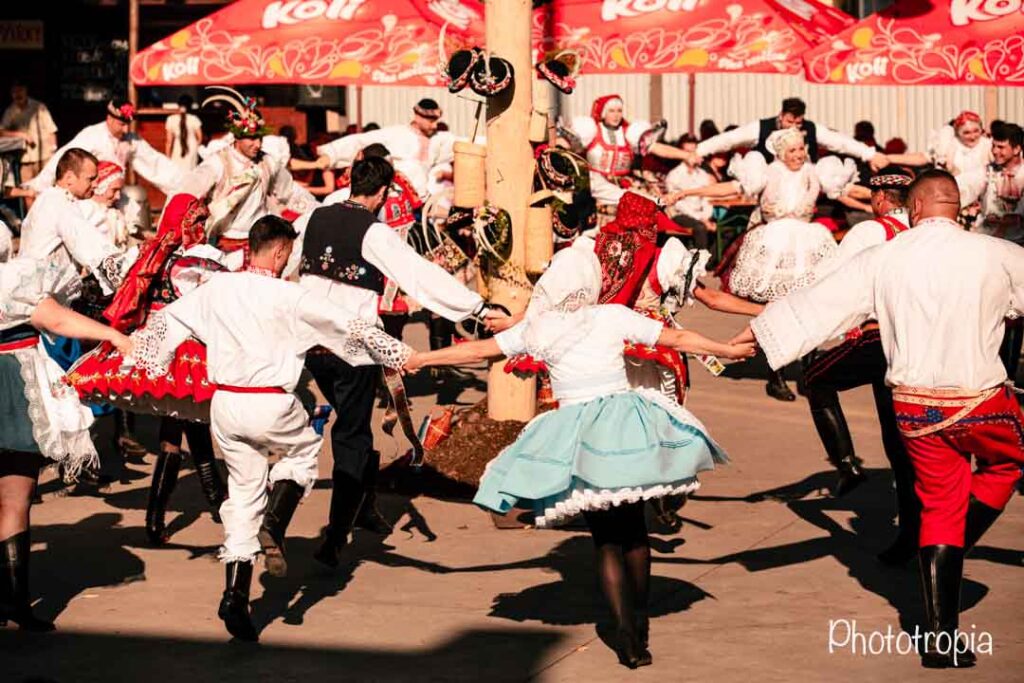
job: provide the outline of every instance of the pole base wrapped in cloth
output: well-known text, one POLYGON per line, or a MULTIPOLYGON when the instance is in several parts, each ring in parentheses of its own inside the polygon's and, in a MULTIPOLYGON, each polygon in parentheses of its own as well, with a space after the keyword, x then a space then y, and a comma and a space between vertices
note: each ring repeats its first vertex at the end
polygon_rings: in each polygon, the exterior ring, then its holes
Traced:
POLYGON ((124 358, 107 341, 84 356, 68 371, 67 377, 83 401, 100 401, 109 403, 128 411, 196 421, 209 422, 210 401, 216 388, 209 381, 207 375, 205 347, 195 339, 189 339, 178 347, 166 374, 154 377, 140 367, 124 365, 124 358))
POLYGON ((488 465, 473 502, 501 514, 524 504, 533 507, 537 527, 554 526, 581 512, 694 491, 700 486, 696 475, 728 460, 708 434, 702 424, 688 411, 650 390, 629 390, 575 404, 562 404, 560 409, 542 414, 529 422, 517 440, 488 465))

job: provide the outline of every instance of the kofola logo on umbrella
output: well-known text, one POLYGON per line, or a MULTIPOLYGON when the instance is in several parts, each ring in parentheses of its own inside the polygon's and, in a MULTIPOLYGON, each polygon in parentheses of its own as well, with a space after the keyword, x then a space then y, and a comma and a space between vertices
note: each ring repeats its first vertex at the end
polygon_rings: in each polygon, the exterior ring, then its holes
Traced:
POLYGON ((992 21, 1011 14, 1024 11, 1024 0, 950 0, 950 13, 951 23, 955 26, 965 26, 973 22, 983 22, 992 21))
POLYGON ((603 0, 601 15, 602 21, 614 21, 620 18, 633 17, 648 13, 659 12, 665 10, 675 12, 690 12, 696 10, 700 0, 603 0))
POLYGON ((358 10, 367 0, 277 0, 267 5, 263 13, 262 24, 263 29, 273 29, 283 25, 288 26, 315 19, 324 18, 331 20, 341 20, 350 21, 358 10))

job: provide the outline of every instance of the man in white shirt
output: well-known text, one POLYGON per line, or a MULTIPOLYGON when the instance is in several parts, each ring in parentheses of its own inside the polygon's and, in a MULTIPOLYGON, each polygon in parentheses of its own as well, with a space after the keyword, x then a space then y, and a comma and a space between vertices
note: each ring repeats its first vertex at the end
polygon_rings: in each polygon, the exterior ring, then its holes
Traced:
POLYGON ((83 128, 73 139, 58 150, 37 176, 24 185, 38 194, 55 183, 58 177, 56 164, 63 153, 72 148, 81 148, 91 153, 100 160, 115 163, 124 168, 131 167, 142 177, 156 186, 165 194, 169 196, 175 193, 183 177, 179 168, 168 158, 156 150, 137 134, 130 132, 130 126, 135 117, 135 106, 125 100, 115 100, 107 103, 105 121, 83 128))
MULTIPOLYGON (((299 284, 337 304, 369 325, 379 325, 378 302, 384 291, 385 279, 391 280, 425 308, 452 321, 489 315, 484 300, 434 263, 422 258, 397 232, 377 218, 393 179, 393 166, 381 157, 360 160, 351 168, 351 198, 341 203, 317 208, 310 217, 303 237, 299 284)), ((361 515, 380 516, 364 504, 368 492, 372 490, 379 465, 379 455, 373 448, 371 421, 376 387, 381 379, 379 367, 355 367, 333 354, 312 352, 306 364, 337 415, 331 431, 334 466, 330 520, 324 544, 315 557, 326 564, 334 567, 352 529, 361 515)))
POLYGON ((389 150, 395 169, 401 172, 412 184, 421 198, 426 198, 431 169, 444 162, 453 136, 448 132, 438 132, 438 124, 443 112, 435 99, 423 98, 414 107, 410 124, 390 126, 367 132, 342 137, 332 142, 319 146, 317 163, 320 168, 344 168, 352 165, 361 150, 374 143, 382 143, 389 150))
POLYGON ((184 179, 179 191, 208 200, 210 216, 206 227, 212 244, 225 253, 241 252, 248 256, 248 231, 256 220, 268 214, 280 215, 287 208, 299 215, 315 207, 317 202, 307 190, 295 182, 288 168, 290 153, 283 138, 268 136, 265 121, 250 99, 236 102, 234 98, 229 99, 236 109, 229 115, 227 127, 231 135, 231 142, 210 155, 184 179))
POLYGON ((26 140, 26 149, 21 158, 21 181, 26 182, 32 179, 54 155, 57 148, 56 134, 58 129, 46 105, 28 96, 27 88, 23 83, 15 82, 11 87, 12 104, 5 110, 0 121, 0 128, 13 133, 17 133, 26 140))
POLYGON ((908 205, 912 229, 892 242, 865 250, 843 267, 810 287, 773 302, 736 341, 757 337, 774 369, 780 367, 869 318, 876 318, 888 367, 886 381, 893 389, 897 422, 916 474, 915 487, 922 504, 919 556, 929 632, 921 655, 926 667, 961 667, 974 665, 975 658, 958 632, 960 588, 964 555, 997 518, 1011 496, 1024 462, 1024 417, 1010 389, 1003 385, 1008 377, 999 357, 1004 317, 1024 315, 1024 249, 1005 240, 965 232, 956 221, 961 201, 955 178, 943 170, 923 172, 911 187, 908 205), (971 471, 971 455, 976 458, 976 470, 971 471))
POLYGON ((769 163, 775 158, 767 145, 768 138, 774 131, 786 128, 798 128, 804 132, 809 155, 812 162, 818 162, 818 145, 834 152, 856 158, 870 163, 872 169, 877 170, 889 165, 889 160, 875 149, 824 126, 819 126, 805 118, 806 104, 798 98, 788 98, 782 101, 781 112, 776 116, 755 121, 704 140, 697 146, 696 154, 701 157, 727 152, 738 147, 750 147, 762 154, 769 163))
POLYGON ((318 477, 317 456, 323 439, 309 424, 307 412, 294 394, 308 349, 321 344, 353 366, 379 363, 399 370, 411 355, 413 350, 328 300, 279 277, 289 257, 296 234, 290 224, 276 216, 264 216, 249 230, 251 261, 245 272, 215 274, 204 284, 153 315, 145 328, 136 333, 136 361, 153 375, 165 371, 178 345, 192 334, 206 344, 208 377, 217 387, 210 406, 211 432, 229 467, 229 496, 220 507, 226 538, 219 557, 226 563, 226 588, 218 613, 231 634, 242 640, 256 640, 257 634, 250 620, 248 598, 254 560, 262 545, 266 550, 268 572, 282 576, 287 569, 283 551, 285 530, 301 498, 310 492, 318 477), (284 451, 280 460, 271 469, 266 458, 271 451, 284 451), (273 488, 268 498, 268 480, 273 488))
MULTIPOLYGON (((883 563, 894 565, 906 564, 916 554, 921 505, 914 492, 913 470, 902 442, 896 422, 891 389, 885 383, 886 364, 877 323, 871 321, 849 331, 844 342, 827 350, 812 351, 804 360, 803 380, 812 418, 829 460, 838 470, 839 478, 833 492, 837 496, 845 495, 865 480, 861 459, 856 456, 853 442, 839 398, 839 393, 859 386, 872 385, 884 450, 892 469, 895 482, 899 525, 899 532, 895 541, 878 556, 883 563)), ((894 166, 870 178, 871 206, 877 218, 859 223, 846 233, 835 257, 821 263, 818 268, 818 278, 831 273, 869 247, 885 243, 909 229, 909 219, 905 207, 912 176, 894 166)))
POLYGON ((62 265, 74 264, 87 269, 96 277, 104 294, 112 294, 120 284, 133 256, 126 257, 85 217, 78 202, 92 197, 98 178, 98 159, 88 151, 74 148, 63 152, 56 166, 57 185, 44 190, 38 197, 23 222, 19 256, 40 260, 54 261, 62 265))
MULTIPOLYGON (((679 199, 672 205, 673 221, 682 227, 691 229, 693 238, 693 246, 699 249, 708 249, 709 233, 715 230, 715 226, 711 219, 713 208, 708 197, 690 196, 679 199)), ((705 187, 715 182, 711 175, 701 168, 695 155, 698 142, 694 136, 686 134, 680 142, 681 149, 690 155, 669 172, 665 179, 666 190, 671 194, 683 190, 705 187)))

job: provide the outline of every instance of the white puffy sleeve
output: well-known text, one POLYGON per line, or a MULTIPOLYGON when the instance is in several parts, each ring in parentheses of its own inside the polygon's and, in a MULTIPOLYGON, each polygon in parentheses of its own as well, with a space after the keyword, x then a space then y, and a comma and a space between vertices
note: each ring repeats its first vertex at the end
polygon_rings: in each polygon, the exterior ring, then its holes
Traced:
POLYGON ((495 335, 494 339, 505 356, 510 357, 526 353, 526 346, 524 335, 527 325, 526 321, 521 321, 504 331, 495 335))
POLYGON ((389 127, 363 133, 348 135, 326 144, 320 145, 317 149, 317 154, 321 156, 327 156, 330 161, 331 167, 338 168, 343 168, 351 165, 357 153, 366 146, 376 143, 385 144, 394 155, 395 151, 389 144, 389 138, 395 131, 389 127))
POLYGON ((849 185, 857 182, 858 174, 856 163, 850 158, 841 159, 836 156, 827 156, 816 162, 815 169, 821 188, 828 198, 834 200, 842 196, 849 185))
POLYGON ((624 340, 638 344, 650 346, 655 345, 664 327, 663 323, 659 321, 636 312, 622 305, 614 304, 598 306, 599 324, 604 328, 619 331, 624 340))
POLYGON ((873 147, 861 143, 849 136, 840 133, 825 126, 817 125, 816 130, 817 142, 827 149, 841 154, 855 157, 867 162, 877 154, 877 150, 873 147))
POLYGON ((959 190, 961 206, 966 207, 980 200, 987 188, 988 180, 988 173, 987 168, 981 167, 965 171, 955 176, 955 179, 959 190))
POLYGON ((589 146, 593 141, 598 133, 597 124, 592 118, 585 116, 580 116, 572 118, 571 128, 579 138, 581 143, 585 147, 589 146))
POLYGON ((760 129, 758 120, 725 132, 721 133, 699 143, 696 151, 699 156, 707 156, 730 151, 738 147, 746 147, 754 145, 758 141, 760 129))
POLYGON ((318 345, 326 347, 340 358, 353 365, 381 365, 395 369, 401 369, 413 353, 413 349, 372 324, 357 318, 328 300, 306 291, 298 301, 297 309, 299 343, 305 349, 318 345))
POLYGON ((636 121, 630 121, 625 132, 625 139, 627 143, 635 153, 637 151, 640 138, 646 132, 651 129, 652 125, 651 121, 641 120, 636 121))
POLYGON ((767 173, 768 165, 763 155, 755 150, 741 157, 737 154, 733 156, 727 170, 728 175, 740 183, 742 194, 749 196, 757 196, 763 191, 767 183, 767 173))
POLYGON ((176 192, 192 195, 199 198, 205 198, 214 187, 224 171, 223 165, 218 155, 213 155, 208 157, 190 172, 183 177, 180 188, 176 192))
POLYGON ((939 165, 945 165, 952 162, 955 152, 956 137, 954 128, 948 124, 930 132, 926 149, 926 154, 932 163, 939 165))
POLYGON ((173 194, 181 184, 184 175, 182 169, 166 156, 155 149, 145 140, 141 138, 134 138, 132 142, 132 166, 141 176, 155 185, 165 194, 169 196, 173 194))
POLYGON ((37 305, 45 298, 52 298, 63 306, 80 296, 82 284, 74 268, 69 265, 59 265, 52 261, 44 261, 20 258, 0 264, 0 329, 6 329, 28 322, 37 305))
POLYGON ((874 315, 874 301, 875 255, 878 248, 872 248, 860 254, 847 264, 811 286, 797 291, 769 304, 761 314, 752 320, 751 325, 759 345, 764 349, 770 366, 774 369, 779 369, 809 352, 824 342, 838 336, 874 315))

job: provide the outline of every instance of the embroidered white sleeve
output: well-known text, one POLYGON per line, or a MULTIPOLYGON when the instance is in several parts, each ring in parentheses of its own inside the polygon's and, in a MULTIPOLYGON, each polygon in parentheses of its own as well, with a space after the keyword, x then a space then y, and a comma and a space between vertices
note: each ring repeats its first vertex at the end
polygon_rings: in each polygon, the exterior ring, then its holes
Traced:
POLYGON ((357 356, 364 352, 370 356, 375 363, 395 369, 401 369, 409 359, 413 352, 412 348, 387 334, 373 324, 360 320, 354 320, 349 323, 349 336, 345 343, 345 355, 357 356))
POLYGON ((145 326, 133 333, 131 337, 134 347, 131 359, 127 359, 152 377, 159 377, 167 373, 170 365, 174 358, 177 344, 173 344, 169 337, 167 317, 160 311, 150 316, 145 326))

